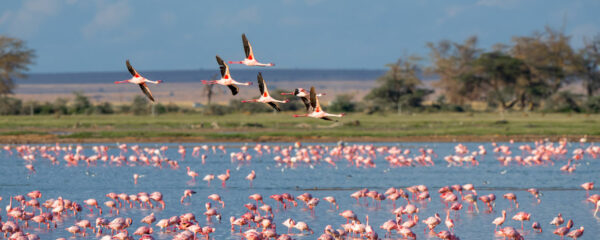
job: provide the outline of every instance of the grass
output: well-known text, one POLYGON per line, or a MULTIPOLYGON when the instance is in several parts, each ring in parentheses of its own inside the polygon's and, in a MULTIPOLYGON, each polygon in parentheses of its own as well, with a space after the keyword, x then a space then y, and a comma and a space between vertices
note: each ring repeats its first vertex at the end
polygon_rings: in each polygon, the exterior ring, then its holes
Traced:
POLYGON ((319 140, 390 140, 408 141, 417 139, 422 141, 449 140, 457 140, 463 141, 489 139, 559 137, 580 137, 586 134, 592 138, 600 137, 600 115, 571 114, 507 113, 503 121, 497 113, 425 113, 398 115, 394 114, 381 115, 349 114, 338 123, 306 118, 292 118, 290 113, 268 114, 233 114, 222 116, 208 116, 197 114, 171 114, 156 116, 111 115, 33 116, 0 116, 0 142, 42 142, 65 141, 102 141, 121 140, 144 141, 290 141, 302 139, 319 140))

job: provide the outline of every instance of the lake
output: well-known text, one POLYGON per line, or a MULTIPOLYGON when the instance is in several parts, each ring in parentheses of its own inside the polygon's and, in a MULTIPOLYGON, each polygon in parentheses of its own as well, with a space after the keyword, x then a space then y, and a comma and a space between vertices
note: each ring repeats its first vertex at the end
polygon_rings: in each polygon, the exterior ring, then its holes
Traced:
MULTIPOLYGON (((320 155, 321 160, 309 164, 299 161, 293 165, 275 162, 274 158, 283 154, 264 150, 261 155, 253 148, 257 143, 248 143, 247 155, 251 155, 251 160, 241 162, 232 158, 230 154, 239 152, 244 143, 212 143, 182 144, 187 153, 183 160, 178 152, 178 144, 145 144, 127 143, 128 151, 124 156, 133 155, 132 146, 139 145, 140 149, 167 146, 167 150, 160 153, 160 157, 177 161, 179 167, 174 169, 165 164, 161 167, 129 162, 121 165, 100 160, 89 166, 83 160, 76 166, 68 166, 63 158, 65 151, 58 152, 58 166, 41 157, 39 149, 42 145, 36 145, 35 159, 31 162, 37 172, 31 173, 24 167, 28 162, 19 157, 12 145, 12 154, 0 149, 0 158, 3 163, 0 167, 0 194, 3 206, 8 205, 10 196, 23 195, 33 190, 39 190, 43 194, 39 202, 60 197, 83 204, 83 199, 96 198, 104 210, 102 217, 111 220, 117 217, 131 217, 134 223, 128 228, 130 235, 139 227, 141 218, 153 212, 158 220, 190 212, 194 214, 202 227, 207 224, 203 215, 205 202, 211 202, 223 216, 222 223, 214 222, 210 224, 216 230, 210 237, 216 239, 242 239, 238 232, 231 234, 229 216, 239 217, 247 211, 243 204, 255 202, 247 197, 257 192, 263 196, 265 203, 273 207, 278 234, 288 233, 282 222, 288 218, 306 222, 316 233, 312 235, 293 235, 293 239, 317 239, 327 224, 339 229, 347 221, 338 214, 344 210, 353 210, 363 223, 367 214, 371 225, 382 239, 385 233, 380 227, 385 221, 394 219, 392 202, 386 200, 377 208, 370 199, 367 207, 362 199, 359 204, 349 195, 364 188, 382 193, 391 187, 402 188, 422 184, 428 186, 432 201, 413 202, 420 210, 418 214, 421 221, 439 212, 442 222, 435 231, 447 230, 444 224, 445 206, 440 200, 438 189, 443 186, 472 183, 480 196, 492 193, 496 195, 494 212, 485 212, 485 204, 479 202, 480 212, 467 212, 467 202, 454 220, 456 235, 462 239, 495 239, 493 221, 504 208, 507 212, 506 225, 520 230, 520 222, 510 219, 516 213, 522 211, 531 213, 531 221, 525 223, 524 239, 559 239, 551 232, 556 228, 548 223, 560 212, 566 219, 574 219, 574 229, 585 226, 585 232, 581 239, 596 239, 600 232, 600 218, 593 217, 594 205, 586 200, 586 192, 580 185, 585 182, 600 182, 600 162, 589 154, 583 154, 581 159, 574 162, 576 169, 570 173, 559 170, 573 155, 573 150, 589 148, 593 143, 566 143, 565 154, 551 156, 551 161, 541 165, 525 166, 512 162, 505 167, 496 159, 504 154, 493 151, 492 143, 464 143, 468 155, 482 145, 488 154, 477 156, 480 165, 449 166, 443 156, 454 155, 456 143, 416 143, 346 143, 346 148, 356 145, 372 145, 376 156, 372 157, 373 167, 357 166, 342 158, 332 157, 336 166, 322 161, 328 154, 320 155), (109 200, 105 195, 110 192, 132 194, 161 191, 167 204, 165 210, 123 206, 118 216, 111 214, 102 203, 109 200), (398 148, 406 154, 396 154, 411 158, 420 155, 419 148, 432 149, 431 157, 435 165, 392 166, 386 159, 391 154, 374 150, 385 146, 398 148), (314 216, 299 201, 297 207, 282 209, 269 195, 289 193, 296 197, 306 192, 321 200, 315 208, 314 216), (224 189, 217 178, 208 186, 201 178, 207 174, 224 174, 227 168, 232 171, 224 189), (204 165, 200 157, 192 156, 193 147, 209 145, 209 151, 199 150, 207 156, 204 165), (520 206, 516 210, 502 195, 509 192, 515 193, 520 206), (206 198, 213 193, 219 194, 225 202, 225 209, 206 198), (198 192, 183 204, 179 203, 185 189, 191 189, 198 192), (329 203, 322 199, 327 196, 335 197, 340 207, 338 211, 331 209, 329 203), (541 204, 528 192, 527 188, 538 188, 541 194, 541 204), (544 228, 542 233, 533 233, 531 225, 536 220, 544 228), (200 176, 194 181, 185 173, 188 166, 200 176), (245 178, 253 169, 256 173, 256 178, 251 185, 245 178), (217 148, 215 153, 210 147, 224 145, 227 154, 217 148), (139 174, 138 184, 134 184, 133 174, 139 174)), ((53 239, 72 236, 64 229, 74 224, 76 219, 87 219, 94 223, 98 215, 85 209, 76 217, 64 216, 55 230, 39 229, 34 222, 24 231, 37 234, 43 239, 53 239)), ((108 155, 118 156, 121 151, 116 143, 83 144, 82 155, 94 156, 94 146, 104 145, 109 147, 108 155)), ((512 143, 496 143, 510 148, 510 157, 530 155, 520 150, 519 146, 528 145, 534 148, 534 142, 512 143)), ((291 150, 290 154, 294 156, 298 150, 293 143, 262 143, 272 151, 275 146, 291 150)), ((437 239, 423 231, 425 225, 421 222, 412 229, 419 239, 437 239)), ((171 239, 174 233, 161 233, 154 225, 156 239, 171 239)), ((316 146, 334 148, 336 143, 302 143, 303 147, 316 146)), ((368 158, 369 154, 357 148, 353 155, 368 158)), ((397 207, 406 204, 406 200, 400 199, 396 201, 397 207)), ((2 220, 7 221, 6 211, 1 211, 2 220)), ((70 152, 74 153, 76 144, 72 144, 70 152)), ((559 143, 544 143, 555 147, 559 143)), ((599 194, 595 188, 590 194, 599 194)), ((401 238, 396 232, 392 238, 401 238)))

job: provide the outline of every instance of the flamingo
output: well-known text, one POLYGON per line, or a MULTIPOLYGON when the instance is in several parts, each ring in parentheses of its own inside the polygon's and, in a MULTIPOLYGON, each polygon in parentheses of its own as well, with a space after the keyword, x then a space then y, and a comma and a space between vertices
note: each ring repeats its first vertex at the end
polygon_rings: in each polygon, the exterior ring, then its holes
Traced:
POLYGON ((271 97, 268 91, 267 85, 266 84, 263 78, 261 73, 259 72, 257 76, 257 79, 259 87, 261 94, 260 98, 256 99, 246 100, 242 100, 243 103, 252 102, 259 102, 267 104, 277 111, 281 111, 281 110, 276 103, 286 103, 290 101, 288 99, 284 100, 278 100, 271 97))
POLYGON ((238 82, 233 79, 232 78, 229 71, 229 66, 217 55, 216 54, 216 59, 220 67, 221 77, 221 79, 217 80, 212 80, 208 81, 206 80, 202 80, 203 85, 204 84, 218 84, 226 86, 231 90, 232 94, 233 95, 237 95, 239 91, 239 89, 236 84, 241 85, 252 85, 252 83, 250 82, 242 83, 238 82))
POLYGON ((564 220, 561 213, 558 213, 558 216, 554 218, 553 219, 550 223, 551 225, 555 225, 558 229, 558 226, 564 223, 564 220))
POLYGON ((131 83, 138 84, 143 92, 153 103, 155 100, 150 90, 146 84, 147 82, 149 83, 158 84, 162 82, 162 80, 152 81, 145 78, 140 75, 131 65, 129 61, 130 60, 126 60, 126 64, 129 71, 133 77, 131 79, 120 81, 115 81, 115 84, 127 83, 131 83))
POLYGON ((212 174, 208 174, 202 179, 205 181, 207 181, 207 185, 210 186, 210 180, 211 182, 214 178, 214 175, 212 174))
POLYGON ((332 114, 324 112, 321 107, 317 96, 315 91, 314 86, 311 86, 310 95, 310 103, 313 108, 313 111, 307 114, 298 115, 294 115, 294 117, 308 117, 317 118, 325 120, 333 121, 330 117, 342 117, 345 115, 344 113, 340 114, 332 114))
POLYGON ((256 174, 254 170, 252 170, 251 173, 246 176, 246 179, 250 181, 250 186, 252 186, 252 183, 255 178, 256 178, 256 174))
POLYGON ((584 228, 582 225, 580 228, 572 231, 567 234, 567 236, 571 238, 576 239, 583 235, 584 229, 584 228))
POLYGON ((502 217, 499 217, 493 220, 492 224, 496 225, 495 232, 498 227, 498 226, 502 226, 505 221, 506 217, 506 211, 504 210, 502 210, 502 217))
POLYGON ((254 56, 252 48, 245 34, 242 34, 242 38, 246 57, 243 61, 229 61, 229 64, 243 64, 247 66, 258 66, 265 67, 269 66, 270 67, 276 65, 272 63, 261 63, 256 60, 254 56))
POLYGON ((190 198, 190 202, 191 200, 191 196, 197 192, 194 191, 189 189, 185 189, 187 190, 184 190, 184 195, 182 196, 180 201, 181 201, 182 204, 184 200, 184 199, 188 197, 190 198))
POLYGON ((519 212, 513 216, 512 219, 517 221, 521 221, 522 223, 522 231, 523 229, 523 222, 525 221, 529 221, 530 219, 530 214, 525 212, 519 212))
POLYGON ((191 177, 192 177, 192 181, 195 181, 195 177, 199 176, 198 175, 198 173, 195 173, 197 172, 191 170, 189 166, 186 167, 187 171, 187 175, 191 177))
MULTIPOLYGON (((294 95, 302 100, 306 108, 306 111, 309 111, 311 107, 309 97, 309 92, 302 88, 296 88, 293 92, 287 93, 281 93, 281 95, 294 95)), ((322 96, 326 94, 324 93, 317 93, 317 97, 321 97, 322 96)))
POLYGON ((226 182, 230 177, 230 171, 228 168, 226 171, 226 174, 221 174, 217 176, 218 179, 222 181, 222 187, 225 187, 226 186, 226 182))

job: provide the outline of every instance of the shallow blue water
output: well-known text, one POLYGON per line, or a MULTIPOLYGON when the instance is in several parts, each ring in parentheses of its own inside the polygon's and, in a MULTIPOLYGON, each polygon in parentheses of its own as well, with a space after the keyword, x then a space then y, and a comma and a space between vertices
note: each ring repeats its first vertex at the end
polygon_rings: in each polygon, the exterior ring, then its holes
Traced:
MULTIPOLYGON (((425 207, 417 204, 420 208, 419 217, 423 220, 437 212, 445 218, 444 204, 440 202, 437 190, 445 185, 473 183, 479 195, 494 193, 497 197, 495 210, 491 213, 466 213, 466 204, 455 223, 456 235, 463 239, 495 239, 492 220, 500 215, 502 208, 508 211, 505 225, 520 228, 520 222, 509 219, 519 210, 531 213, 531 221, 525 223, 524 239, 560 239, 552 233, 554 227, 548 224, 557 213, 562 213, 565 218, 574 220, 574 227, 585 226, 585 233, 581 239, 596 239, 600 232, 600 218, 593 217, 594 208, 591 203, 585 202, 586 193, 579 185, 589 181, 600 182, 600 161, 586 154, 572 174, 558 170, 567 160, 556 160, 554 165, 533 166, 501 165, 496 160, 490 143, 468 143, 464 145, 474 152, 479 144, 484 145, 488 153, 478 166, 448 167, 442 157, 454 153, 455 143, 378 143, 374 145, 398 146, 403 149, 411 149, 413 156, 420 147, 433 148, 438 156, 433 158, 436 166, 392 167, 379 155, 375 160, 376 168, 356 168, 344 160, 338 161, 336 167, 323 163, 312 165, 300 164, 293 168, 279 165, 272 158, 278 154, 264 154, 260 157, 252 148, 248 152, 254 156, 250 163, 241 164, 231 161, 229 153, 240 151, 241 144, 226 144, 228 153, 210 151, 204 166, 199 158, 191 157, 192 147, 203 145, 186 143, 187 155, 183 161, 177 151, 178 144, 138 144, 142 147, 156 147, 167 145, 166 157, 179 161, 179 169, 144 166, 116 166, 100 162, 95 166, 67 166, 60 156, 60 165, 53 165, 46 159, 38 158, 33 163, 37 173, 29 174, 24 161, 15 154, 11 155, 0 150, 0 194, 3 206, 7 205, 9 196, 40 189, 43 195, 40 202, 61 196, 81 203, 84 199, 95 198, 101 203, 109 199, 103 195, 110 192, 133 194, 140 192, 162 191, 167 206, 165 210, 157 209, 122 208, 120 216, 133 218, 134 223, 129 229, 131 234, 139 225, 142 217, 154 212, 158 220, 189 212, 194 213, 202 226, 206 223, 202 214, 209 194, 216 193, 222 196, 227 208, 218 210, 223 216, 222 224, 212 223, 217 231, 210 236, 216 239, 241 239, 239 235, 230 233, 229 215, 238 217, 247 211, 242 204, 253 202, 246 197, 259 192, 274 209, 278 233, 286 233, 287 229, 281 223, 289 217, 297 221, 305 221, 315 231, 314 235, 293 237, 297 239, 316 239, 328 223, 338 229, 346 220, 337 214, 343 210, 352 209, 363 222, 367 213, 370 218, 370 223, 382 238, 385 232, 378 227, 384 222, 393 218, 391 202, 385 201, 379 209, 372 206, 359 205, 348 195, 365 187, 382 193, 389 187, 405 187, 420 184, 428 186, 433 200, 425 207), (331 210, 328 203, 322 200, 316 208, 314 217, 300 206, 286 210, 276 209, 277 203, 267 196, 285 192, 297 196, 305 192, 311 193, 313 197, 335 196, 340 206, 340 211, 331 210), (219 180, 215 179, 209 188, 201 178, 206 174, 221 174, 231 168, 231 176, 226 188, 222 188, 219 180), (512 208, 502 195, 508 192, 516 193, 520 205, 519 209, 512 208), (179 200, 186 188, 195 190, 191 203, 182 205, 179 200), (526 190, 532 187, 538 188, 542 194, 540 205, 526 190), (544 232, 540 234, 531 232, 532 221, 541 222, 544 232), (255 170, 257 176, 251 189, 245 177, 251 170, 255 170), (186 172, 186 166, 199 173, 200 178, 193 182, 186 172), (135 172, 142 176, 135 186, 132 176, 135 172)), ((52 239, 71 236, 65 229, 73 224, 75 218, 67 217, 59 224, 58 229, 50 231, 37 229, 37 223, 25 231, 39 234, 42 239, 52 239)), ((412 229, 420 239, 436 238, 422 233, 425 226, 421 223, 412 229)), ((84 209, 79 218, 94 221, 97 216, 84 209)), ((575 148, 586 148, 578 143, 569 143, 567 158, 575 148)), ((114 143, 106 143, 110 147, 109 154, 118 155, 119 151, 114 143)), ((154 233, 157 239, 170 239, 172 234, 154 233)), ((83 145, 85 155, 93 155, 91 145, 83 145)), ((110 215, 103 205, 105 219, 113 220, 117 215, 110 215)), ((520 143, 514 143, 513 156, 522 154, 517 148, 520 143)), ((436 230, 447 230, 443 222, 436 230)), ((6 213, 2 210, 2 219, 6 222, 6 213)), ((398 205, 405 204, 405 200, 399 200, 398 205)), ((291 145, 280 143, 268 145, 291 145)), ((597 189, 591 193, 600 193, 597 189)))

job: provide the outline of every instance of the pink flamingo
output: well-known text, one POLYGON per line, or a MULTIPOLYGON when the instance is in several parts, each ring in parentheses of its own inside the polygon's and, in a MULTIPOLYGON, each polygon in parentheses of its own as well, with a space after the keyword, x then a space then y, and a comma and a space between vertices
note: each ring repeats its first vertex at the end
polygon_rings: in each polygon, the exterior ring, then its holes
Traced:
POLYGON ((252 83, 251 82, 243 83, 238 82, 233 79, 230 74, 228 65, 227 65, 217 54, 216 59, 220 67, 221 75, 221 79, 217 80, 210 80, 212 81, 202 80, 203 85, 204 84, 217 84, 226 86, 231 90, 232 94, 233 95, 237 95, 240 89, 236 86, 239 85, 252 85, 252 83))
POLYGON ((198 175, 198 173, 195 173, 197 172, 191 170, 189 166, 186 167, 187 171, 187 175, 191 177, 192 177, 192 181, 195 181, 195 179, 198 175))
POLYGON ((523 222, 525 221, 529 221, 530 219, 530 214, 525 212, 519 212, 513 216, 512 219, 517 221, 521 221, 522 225, 522 231, 523 229, 523 222))
POLYGON ((251 173, 246 176, 246 179, 250 181, 250 187, 252 187, 252 183, 255 178, 256 178, 256 174, 254 170, 252 170, 251 173))
POLYGON ((313 108, 313 111, 307 114, 298 115, 294 115, 294 117, 308 117, 321 119, 330 121, 334 120, 328 117, 342 117, 345 115, 344 113, 340 114, 331 114, 323 111, 321 107, 317 96, 314 87, 311 87, 310 92, 310 103, 313 108))
POLYGON ((153 81, 147 79, 141 76, 131 65, 129 61, 130 60, 126 60, 126 64, 129 71, 133 77, 131 79, 120 81, 115 81, 115 84, 127 83, 131 83, 138 84, 140 87, 143 93, 153 102, 155 101, 150 90, 146 84, 147 82, 149 83, 158 84, 162 82, 161 80, 153 81))
POLYGON ((197 192, 194 191, 189 189, 185 189, 187 190, 184 190, 184 195, 182 196, 180 201, 181 201, 182 204, 184 200, 184 199, 188 197, 190 198, 190 202, 191 200, 191 196, 197 192))
POLYGON ((216 177, 222 181, 222 187, 226 187, 226 182, 230 177, 230 171, 228 168, 226 171, 226 174, 221 174, 216 177))
POLYGON ((260 66, 265 67, 269 66, 273 66, 276 64, 270 63, 261 63, 256 60, 254 56, 252 48, 245 34, 242 34, 242 38, 243 42, 244 50, 246 57, 243 61, 239 61, 235 62, 233 61, 229 61, 229 64, 243 64, 247 66, 260 66))

